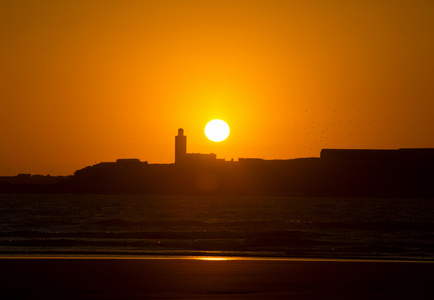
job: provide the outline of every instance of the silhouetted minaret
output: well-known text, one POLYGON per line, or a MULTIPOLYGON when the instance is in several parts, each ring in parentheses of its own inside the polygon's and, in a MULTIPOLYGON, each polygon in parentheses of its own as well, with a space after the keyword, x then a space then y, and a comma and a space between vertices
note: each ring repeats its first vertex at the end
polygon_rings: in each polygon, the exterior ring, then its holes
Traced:
POLYGON ((178 136, 175 136, 175 163, 178 163, 182 161, 185 157, 187 152, 186 151, 186 137, 184 134, 184 130, 181 128, 179 128, 178 131, 178 136))

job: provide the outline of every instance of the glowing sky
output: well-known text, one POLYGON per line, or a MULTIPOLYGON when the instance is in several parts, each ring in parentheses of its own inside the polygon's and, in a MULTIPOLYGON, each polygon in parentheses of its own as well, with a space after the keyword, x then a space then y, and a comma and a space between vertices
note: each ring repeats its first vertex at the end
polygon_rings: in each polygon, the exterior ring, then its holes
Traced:
POLYGON ((0 5, 0 175, 14 175, 21 173, 67 175, 83 167, 103 161, 114 161, 118 158, 136 158, 153 163, 172 163, 174 159, 174 137, 179 127, 183 127, 187 136, 187 152, 216 153, 218 158, 260 157, 268 159, 319 156, 320 148, 375 148, 434 147, 434 1, 289 1, 233 1, 39 1, 1 0, 0 5), (204 136, 204 126, 211 119, 224 119, 231 127, 231 135, 223 143, 213 143, 204 136))

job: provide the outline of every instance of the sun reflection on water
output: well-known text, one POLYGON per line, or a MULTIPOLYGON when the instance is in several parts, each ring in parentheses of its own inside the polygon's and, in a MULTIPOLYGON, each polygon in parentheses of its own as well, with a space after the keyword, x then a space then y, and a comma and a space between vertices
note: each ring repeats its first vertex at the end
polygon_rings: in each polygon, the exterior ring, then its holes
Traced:
POLYGON ((225 257, 199 257, 196 259, 200 260, 213 261, 222 261, 231 260, 231 258, 225 257))

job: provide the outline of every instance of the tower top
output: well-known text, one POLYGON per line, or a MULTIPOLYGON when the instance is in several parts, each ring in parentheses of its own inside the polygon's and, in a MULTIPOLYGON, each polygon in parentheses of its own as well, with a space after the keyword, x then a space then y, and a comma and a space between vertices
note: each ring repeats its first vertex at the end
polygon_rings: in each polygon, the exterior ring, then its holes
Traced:
POLYGON ((183 128, 179 128, 178 131, 178 136, 183 136, 184 134, 184 129, 183 128))

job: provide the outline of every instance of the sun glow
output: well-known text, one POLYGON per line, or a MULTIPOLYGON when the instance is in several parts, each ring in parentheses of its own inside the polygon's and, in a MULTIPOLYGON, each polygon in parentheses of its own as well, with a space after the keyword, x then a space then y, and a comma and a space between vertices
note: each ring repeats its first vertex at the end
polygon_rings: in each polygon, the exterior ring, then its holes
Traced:
POLYGON ((222 120, 216 119, 207 123, 206 127, 205 128, 205 134, 210 141, 219 142, 224 140, 229 136, 230 130, 228 124, 222 120))

